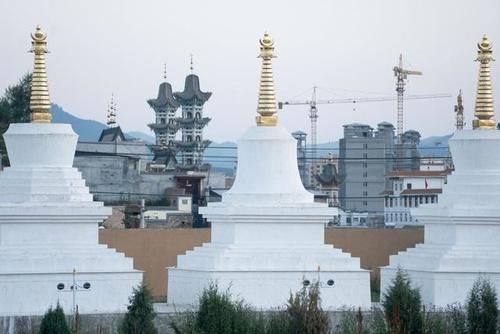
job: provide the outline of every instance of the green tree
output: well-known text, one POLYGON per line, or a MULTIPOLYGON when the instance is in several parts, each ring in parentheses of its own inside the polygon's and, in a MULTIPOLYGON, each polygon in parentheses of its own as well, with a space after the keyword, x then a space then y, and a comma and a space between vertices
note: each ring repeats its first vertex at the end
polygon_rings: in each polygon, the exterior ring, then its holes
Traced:
POLYGON ((71 333, 65 318, 64 312, 58 302, 55 309, 50 308, 45 314, 40 325, 39 334, 69 334, 71 333))
POLYGON ((467 330, 469 334, 497 333, 498 325, 498 310, 496 290, 490 281, 484 278, 480 278, 475 281, 468 297, 467 304, 467 330))
POLYGON ((392 334, 419 334, 423 332, 423 324, 421 296, 419 290, 411 287, 411 281, 403 271, 398 269, 391 285, 384 294, 382 303, 389 328, 392 334))
POLYGON ((153 322, 155 315, 153 307, 153 298, 151 292, 146 285, 143 284, 138 287, 134 288, 132 296, 129 299, 130 304, 127 308, 128 310, 119 327, 119 333, 124 334, 156 334, 157 330, 153 322))
MULTIPOLYGON (((197 311, 193 312, 187 312, 183 314, 177 314, 171 323, 172 328, 176 334, 257 334, 270 333, 265 331, 265 319, 260 316, 241 300, 233 300, 229 291, 221 292, 216 283, 211 283, 203 292, 199 299, 199 307, 197 311)), ((289 334, 286 332, 272 332, 273 334, 284 333, 289 334)), ((279 319, 273 317, 274 321, 279 319)))
POLYGON ((8 166, 9 164, 3 135, 11 123, 20 123, 29 122, 30 116, 29 103, 30 99, 32 74, 28 73, 23 76, 16 85, 10 86, 6 89, 4 95, 0 99, 0 153, 2 156, 2 163, 8 166))

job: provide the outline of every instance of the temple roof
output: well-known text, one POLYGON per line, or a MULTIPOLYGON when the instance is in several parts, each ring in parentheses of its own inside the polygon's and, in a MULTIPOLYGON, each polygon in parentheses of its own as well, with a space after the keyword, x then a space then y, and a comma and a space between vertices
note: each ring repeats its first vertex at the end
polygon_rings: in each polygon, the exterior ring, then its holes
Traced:
POLYGON ((160 84, 158 93, 158 97, 155 99, 151 99, 147 100, 148 104, 153 108, 158 107, 163 107, 168 106, 173 108, 177 108, 181 105, 180 104, 175 98, 172 91, 172 87, 169 82, 164 82, 160 84))
POLYGON ((124 134, 119 126, 115 127, 112 127, 104 129, 103 130, 98 141, 101 142, 114 142, 125 141, 126 139, 124 134))
POLYGON ((321 174, 315 176, 317 180, 321 185, 326 186, 336 186, 340 183, 340 179, 335 165, 331 163, 330 163, 323 165, 323 169, 321 174))
POLYGON ((191 104, 194 102, 199 105, 203 105, 210 97, 212 93, 210 92, 202 92, 200 88, 199 78, 196 74, 191 74, 186 77, 185 82, 185 87, 183 92, 178 92, 174 93, 175 98, 180 102, 180 104, 186 103, 191 104))

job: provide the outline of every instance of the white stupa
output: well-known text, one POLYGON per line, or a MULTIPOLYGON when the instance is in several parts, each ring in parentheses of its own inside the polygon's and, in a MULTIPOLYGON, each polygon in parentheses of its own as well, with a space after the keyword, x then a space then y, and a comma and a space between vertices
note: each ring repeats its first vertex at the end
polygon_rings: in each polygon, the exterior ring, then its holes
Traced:
POLYGON ((42 315, 58 301, 67 313, 71 313, 74 301, 80 313, 112 313, 125 311, 132 288, 142 283, 142 272, 134 270, 132 260, 98 243, 98 223, 111 213, 110 208, 103 207, 103 203, 94 201, 80 174, 72 165, 78 137, 69 124, 51 124, 50 103, 45 66, 46 34, 38 27, 32 35, 35 56, 30 107, 32 123, 12 124, 4 135, 11 166, 0 174, 0 315, 42 315))
POLYGON ((493 99, 490 74, 490 62, 492 58, 491 44, 485 36, 479 44, 478 58, 480 69, 475 111, 474 130, 457 130, 449 142, 455 169, 444 188, 438 204, 426 205, 414 210, 412 214, 425 224, 425 243, 391 257, 389 266, 381 268, 382 292, 387 289, 398 267, 407 272, 415 286, 420 288, 423 300, 427 304, 443 307, 456 302, 464 303, 474 281, 480 276, 488 277, 496 286, 497 291, 500 291, 500 133, 496 129, 496 122, 494 118, 493 99))
POLYGON ((273 41, 267 33, 260 41, 263 62, 259 96, 257 126, 251 127, 238 142, 238 173, 233 187, 223 195, 222 203, 211 203, 205 208, 200 208, 201 212, 211 223, 211 242, 179 256, 176 267, 168 268, 168 303, 176 306, 196 304, 202 291, 211 282, 216 282, 223 291, 229 287, 232 295, 240 297, 257 308, 268 309, 284 305, 292 292, 300 291, 305 281, 314 282, 319 280, 323 307, 327 309, 333 309, 348 305, 370 308, 369 272, 361 269, 359 260, 324 243, 324 226, 338 213, 337 209, 313 201, 313 195, 305 190, 301 182, 297 165, 296 141, 285 129, 277 125, 276 109, 271 60, 273 56, 273 41))

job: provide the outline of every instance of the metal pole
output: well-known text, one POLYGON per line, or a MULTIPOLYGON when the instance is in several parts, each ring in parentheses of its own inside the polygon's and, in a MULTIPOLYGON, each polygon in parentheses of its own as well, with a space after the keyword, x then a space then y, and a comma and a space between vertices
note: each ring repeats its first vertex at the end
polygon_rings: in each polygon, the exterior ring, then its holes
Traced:
POLYGON ((76 325, 76 287, 77 289, 76 282, 76 270, 74 267, 73 271, 73 275, 72 292, 72 303, 73 317, 73 321, 75 327, 76 325))
POLYGON ((143 229, 146 227, 145 224, 144 211, 145 213, 145 199, 141 199, 140 219, 140 228, 143 229))

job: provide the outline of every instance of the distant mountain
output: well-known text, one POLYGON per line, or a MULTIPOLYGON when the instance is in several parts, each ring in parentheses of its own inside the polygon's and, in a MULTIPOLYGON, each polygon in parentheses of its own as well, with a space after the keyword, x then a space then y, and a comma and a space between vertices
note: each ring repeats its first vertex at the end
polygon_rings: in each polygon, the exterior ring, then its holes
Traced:
POLYGON ((60 106, 56 104, 52 104, 51 110, 53 118, 53 123, 64 123, 71 124, 74 130, 79 136, 79 140, 84 141, 97 141, 103 129, 106 128, 106 125, 96 121, 92 120, 87 120, 76 117, 64 111, 60 106))
POLYGON ((149 144, 154 144, 155 142, 155 137, 138 131, 130 131, 132 132, 127 132, 126 135, 127 138, 133 138, 141 140, 149 144))
POLYGON ((211 143, 205 151, 204 154, 204 162, 211 164, 214 167, 225 169, 232 169, 235 167, 237 152, 237 144, 233 142, 224 142, 222 143, 211 143))
POLYGON ((448 142, 450 138, 451 138, 453 134, 441 136, 433 136, 422 139, 419 146, 419 151, 422 157, 443 157, 448 156, 448 142))
MULTIPOLYGON (((65 111, 57 104, 52 104, 53 123, 67 123, 71 124, 74 130, 79 136, 81 141, 97 141, 102 131, 107 125, 93 120, 80 119, 65 111)), ((233 169, 235 165, 237 152, 237 145, 233 142, 224 142, 222 143, 212 143, 206 150, 204 156, 204 161, 211 164, 214 167, 224 169, 233 169)), ((424 157, 440 157, 448 155, 448 141, 453 134, 448 135, 427 137, 421 140, 419 147, 420 154, 424 157)), ((339 141, 334 142, 323 143, 317 144, 317 158, 324 156, 330 153, 339 154, 339 141)), ((137 131, 125 133, 127 138, 134 138, 145 141, 147 143, 153 144, 155 140, 154 136, 137 131)), ((307 150, 307 158, 311 158, 311 150, 307 150)))
MULTIPOLYGON (((52 112, 54 123, 62 123, 71 124, 73 129, 79 136, 79 141, 97 141, 99 138, 102 130, 106 128, 105 124, 92 120, 81 119, 63 110, 63 108, 56 104, 52 104, 51 112, 52 112)), ((154 143, 154 137, 144 133, 135 131, 125 133, 125 136, 130 139, 135 138, 150 143, 154 143)))

